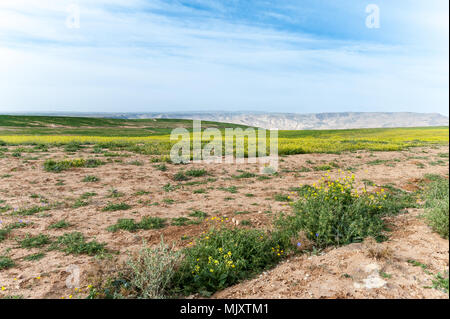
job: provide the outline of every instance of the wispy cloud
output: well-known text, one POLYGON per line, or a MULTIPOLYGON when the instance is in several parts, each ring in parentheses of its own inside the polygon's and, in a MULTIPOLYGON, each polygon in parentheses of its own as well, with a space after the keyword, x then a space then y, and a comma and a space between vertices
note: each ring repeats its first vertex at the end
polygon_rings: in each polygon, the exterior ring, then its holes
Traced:
POLYGON ((47 111, 58 110, 87 111, 149 111, 221 109, 308 112, 333 111, 433 111, 448 114, 448 3, 431 1, 425 6, 416 1, 379 1, 381 12, 381 29, 365 28, 365 4, 339 3, 330 0, 280 1, 273 4, 266 1, 210 0, 1 0, 0 8, 0 111, 47 111), (80 29, 69 29, 65 24, 70 3, 80 7, 80 29))

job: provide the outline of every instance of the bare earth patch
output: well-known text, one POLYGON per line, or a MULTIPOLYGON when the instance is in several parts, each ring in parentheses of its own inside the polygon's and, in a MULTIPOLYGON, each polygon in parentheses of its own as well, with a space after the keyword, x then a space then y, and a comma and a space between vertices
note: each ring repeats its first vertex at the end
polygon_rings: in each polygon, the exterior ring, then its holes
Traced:
MULTIPOLYGON (((72 155, 56 148, 42 153, 22 153, 21 158, 8 155, 0 159, 0 207, 9 206, 11 210, 0 213, 1 227, 20 221, 30 223, 27 227, 14 229, 0 245, 0 255, 8 255, 17 265, 0 271, 0 296, 21 296, 25 298, 56 298, 86 295, 65 287, 69 274, 68 267, 74 264, 80 268, 81 286, 84 290, 89 284, 87 275, 101 260, 85 255, 67 255, 63 252, 38 248, 20 248, 17 242, 28 234, 45 234, 53 238, 69 232, 80 232, 88 239, 107 244, 106 248, 113 252, 109 258, 125 258, 128 252, 138 249, 144 240, 150 245, 158 243, 162 234, 166 241, 176 241, 178 247, 186 246, 194 238, 210 227, 210 221, 182 226, 171 225, 173 218, 184 217, 195 220, 190 214, 196 211, 206 212, 209 217, 226 216, 238 223, 244 220, 250 221, 251 225, 238 227, 266 227, 279 212, 289 212, 292 208, 285 202, 276 200, 275 195, 282 194, 297 199, 290 189, 301 184, 312 184, 321 178, 325 172, 314 169, 334 161, 342 170, 352 170, 359 186, 368 185, 368 190, 387 184, 413 192, 426 173, 448 175, 448 157, 443 165, 433 165, 429 163, 443 158, 438 155, 449 152, 448 145, 434 148, 416 148, 399 152, 375 152, 363 151, 339 154, 309 154, 280 157, 279 175, 259 180, 260 168, 257 164, 242 164, 236 165, 212 164, 166 165, 166 172, 155 168, 156 163, 150 163, 149 156, 128 153, 129 157, 114 157, 104 165, 94 168, 77 168, 59 173, 46 172, 43 168, 45 159, 84 158, 97 157, 106 162, 107 158, 93 153, 89 146, 72 155), (166 218, 167 227, 161 229, 111 232, 106 229, 122 218, 131 218, 138 221, 147 216, 166 218), (181 170, 194 169, 206 169, 207 175, 180 182, 174 180, 174 175, 181 170), (18 210, 35 206, 49 207, 52 209, 25 216, 13 215, 14 209, 18 210), (132 207, 126 210, 102 211, 110 203, 126 203, 132 207), (85 199, 86 205, 75 208, 76 200, 87 192, 96 194, 85 199), (23 258, 38 252, 45 252, 44 258, 30 262, 23 258), (62 219, 71 225, 64 229, 48 229, 62 219), (82 182, 86 175, 97 176, 98 182, 82 182), (244 172, 251 172, 258 176, 249 178, 235 178, 244 172), (124 196, 110 197, 113 189, 124 196)), ((415 260, 427 265, 433 274, 448 269, 449 242, 432 233, 419 217, 421 210, 410 210, 409 212, 392 218, 392 232, 389 241, 379 244, 367 242, 330 250, 319 256, 302 255, 288 260, 262 276, 227 289, 213 296, 221 298, 449 298, 446 294, 430 288, 432 276, 426 274, 421 267, 414 266, 407 260, 415 260), (376 259, 377 251, 384 257, 376 259)), ((329 174, 335 178, 339 175, 338 168, 333 168, 329 174)), ((16 147, 9 146, 7 152, 12 153, 16 147)))

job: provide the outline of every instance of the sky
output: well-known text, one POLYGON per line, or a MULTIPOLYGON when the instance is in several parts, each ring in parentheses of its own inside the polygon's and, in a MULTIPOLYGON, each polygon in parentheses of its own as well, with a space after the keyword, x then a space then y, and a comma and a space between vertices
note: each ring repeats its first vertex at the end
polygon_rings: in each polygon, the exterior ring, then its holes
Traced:
POLYGON ((449 2, 445 0, 348 0, 344 1, 324 0, 0 0, 0 113, 25 112, 165 112, 188 111, 246 111, 307 113, 332 112, 436 112, 448 116, 449 92, 449 2))

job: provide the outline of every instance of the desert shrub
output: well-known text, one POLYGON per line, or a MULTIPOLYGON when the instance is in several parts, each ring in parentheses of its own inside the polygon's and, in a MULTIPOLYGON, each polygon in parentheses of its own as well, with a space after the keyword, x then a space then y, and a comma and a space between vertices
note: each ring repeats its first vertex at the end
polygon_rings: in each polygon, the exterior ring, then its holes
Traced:
POLYGON ((167 297, 167 290, 170 285, 181 256, 180 252, 174 251, 173 246, 168 246, 162 240, 159 245, 154 248, 143 248, 136 254, 128 259, 126 265, 128 266, 129 270, 127 278, 129 283, 133 289, 138 292, 137 296, 144 298, 158 299, 167 297))
POLYGON ((231 285, 243 279, 253 275, 275 264, 282 256, 284 252, 280 247, 279 243, 272 237, 262 231, 254 229, 234 229, 223 228, 219 229, 213 229, 197 240, 194 245, 183 250, 184 257, 176 274, 174 280, 174 290, 178 293, 185 294, 185 295, 197 292, 207 295, 231 285))
POLYGON ((341 245, 360 241, 370 236, 378 240, 384 239, 383 232, 384 224, 382 218, 391 208, 386 202, 388 197, 383 188, 378 194, 370 194, 364 191, 360 194, 353 186, 354 177, 344 177, 334 181, 328 180, 319 185, 308 189, 307 194, 293 205, 294 215, 282 215, 277 221, 277 225, 286 238, 295 235, 301 231, 305 232, 309 240, 312 240, 317 247, 323 247, 331 245, 341 245))
POLYGON ((448 180, 441 177, 436 179, 427 186, 424 193, 425 201, 425 219, 432 229, 444 238, 449 239, 449 184, 448 180))
POLYGON ((174 275, 179 264, 181 253, 161 240, 160 244, 152 248, 144 246, 139 251, 134 254, 130 255, 124 266, 120 268, 120 273, 114 278, 110 278, 100 290, 98 287, 91 287, 90 298, 128 298, 161 299, 170 297, 169 287, 172 283, 174 275))

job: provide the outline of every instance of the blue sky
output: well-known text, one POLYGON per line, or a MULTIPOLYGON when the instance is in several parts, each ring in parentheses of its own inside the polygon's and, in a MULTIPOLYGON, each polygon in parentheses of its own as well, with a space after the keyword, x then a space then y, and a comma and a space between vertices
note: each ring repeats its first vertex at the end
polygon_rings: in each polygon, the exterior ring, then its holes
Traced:
POLYGON ((258 0, 0 0, 0 112, 27 112, 66 111, 99 112, 238 111, 295 112, 299 113, 365 111, 437 112, 448 116, 449 86, 448 0, 385 0, 381 1, 289 0, 270 1, 258 0), (374 3, 380 8, 380 28, 366 28, 366 7, 374 3), (80 9, 80 28, 68 28, 66 22, 71 4, 80 9))

